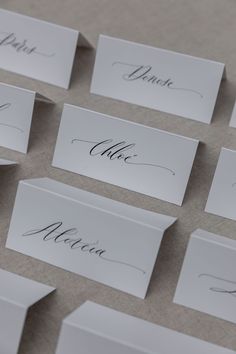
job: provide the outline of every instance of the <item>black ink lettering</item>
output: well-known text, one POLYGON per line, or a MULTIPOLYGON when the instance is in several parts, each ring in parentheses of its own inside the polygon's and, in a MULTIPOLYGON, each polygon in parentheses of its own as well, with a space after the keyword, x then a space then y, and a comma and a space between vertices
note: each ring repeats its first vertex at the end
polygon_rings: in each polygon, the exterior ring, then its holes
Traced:
POLYGON ((7 46, 12 48, 18 53, 23 53, 28 55, 35 54, 45 57, 49 58, 55 56, 55 53, 48 54, 40 51, 37 48, 37 46, 30 46, 27 39, 20 40, 18 39, 17 38, 16 34, 12 32, 12 33, 1 32, 2 35, 3 33, 3 38, 0 39, 0 47, 5 47, 7 46))
POLYGON ((169 89, 189 92, 197 95, 201 98, 203 98, 203 96, 199 91, 192 89, 188 88, 176 87, 171 79, 172 78, 164 79, 163 79, 152 73, 152 66, 150 65, 136 65, 118 61, 117 62, 113 62, 112 66, 116 66, 117 65, 121 67, 129 68, 133 68, 131 72, 125 72, 122 76, 122 78, 126 81, 132 81, 141 80, 148 83, 162 87, 165 87, 169 89))
POLYGON ((133 161, 134 159, 138 158, 138 154, 124 154, 136 147, 136 143, 128 143, 125 141, 121 141, 115 144, 113 139, 108 139, 98 142, 76 138, 71 141, 72 144, 76 142, 80 142, 94 145, 89 150, 90 156, 96 157, 94 156, 106 157, 111 160, 122 160, 126 164, 130 165, 134 165, 146 167, 154 167, 165 170, 170 173, 174 176, 176 172, 167 167, 158 164, 150 163, 143 162, 133 161))
POLYGON ((93 242, 84 242, 82 237, 72 237, 74 236, 78 236, 78 232, 77 228, 71 228, 63 230, 62 231, 63 223, 59 221, 42 228, 30 230, 21 235, 24 237, 37 236, 41 237, 43 241, 52 241, 57 244, 59 243, 63 243, 69 246, 71 250, 79 250, 84 253, 98 256, 99 259, 104 260, 108 262, 115 263, 137 270, 144 274, 147 273, 142 269, 126 262, 114 260, 104 256, 108 252, 104 249, 99 247, 99 241, 93 242))

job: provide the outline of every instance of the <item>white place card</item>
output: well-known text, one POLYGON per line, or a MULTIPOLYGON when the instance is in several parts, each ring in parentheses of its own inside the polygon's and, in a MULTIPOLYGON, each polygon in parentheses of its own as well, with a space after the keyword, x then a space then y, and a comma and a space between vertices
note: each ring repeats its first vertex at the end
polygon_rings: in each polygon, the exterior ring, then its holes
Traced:
POLYGON ((225 65, 221 63, 144 45, 102 35, 100 34, 91 88, 91 92, 97 94, 113 98, 170 113, 210 124, 219 89, 222 78, 225 73, 225 65))
POLYGON ((234 240, 198 229, 191 235, 175 295, 174 302, 234 323, 236 323, 236 280, 235 276, 236 262, 236 240, 234 240))
POLYGON ((230 126, 236 128, 236 100, 234 106, 232 113, 230 122, 230 126))
POLYGON ((54 288, 17 275, 4 270, 0 269, 0 344, 0 353, 5 354, 17 354, 23 329, 27 312, 30 306, 37 302, 55 290, 54 288))
POLYGON ((14 161, 4 159, 0 158, 0 167, 3 166, 8 166, 17 165, 18 163, 14 161))
POLYGON ((222 148, 217 166, 210 191, 207 202, 205 210, 207 212, 231 219, 236 221, 236 151, 222 148))
POLYGON ((182 203, 192 167, 199 141, 127 121, 71 105, 65 105, 63 112, 57 141, 52 166, 74 172, 157 198, 179 205, 182 203))
POLYGON ((52 101, 34 91, 28 90, 21 88, 0 83, 0 146, 15 150, 23 153, 27 153, 28 143, 35 100, 40 101, 51 103, 52 101))
POLYGON ((46 178, 21 181, 19 184, 13 213, 6 245, 9 248, 89 278, 141 298, 145 297, 153 269, 164 232, 169 226, 175 222, 176 218, 147 211, 123 204, 46 178))
POLYGON ((68 89, 76 50, 77 46, 90 46, 81 34, 76 30, 54 24, 26 16, 5 10, 1 9, 0 12, 0 68, 20 74, 64 88, 68 89))
POLYGON ((56 354, 63 354, 67 353, 74 354, 78 354, 78 347, 82 354, 118 354, 122 353, 129 354, 216 354, 236 354, 233 351, 198 339, 163 327, 100 305, 88 301, 63 320, 62 326, 58 343, 56 354))

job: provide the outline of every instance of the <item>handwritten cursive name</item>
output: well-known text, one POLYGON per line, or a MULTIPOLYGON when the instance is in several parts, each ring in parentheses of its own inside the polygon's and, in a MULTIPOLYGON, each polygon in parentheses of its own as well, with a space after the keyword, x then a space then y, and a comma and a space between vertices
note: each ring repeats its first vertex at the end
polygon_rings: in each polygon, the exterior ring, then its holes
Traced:
POLYGON ((58 221, 44 227, 27 231, 28 232, 23 233, 23 237, 37 236, 41 237, 43 241, 52 241, 57 244, 60 243, 69 246, 70 250, 75 250, 80 251, 87 254, 96 256, 100 259, 108 262, 115 263, 131 268, 144 274, 146 273, 146 271, 136 266, 123 261, 113 259, 106 256, 107 250, 99 246, 99 241, 91 242, 87 242, 80 236, 77 228, 73 227, 68 229, 63 229, 63 221, 58 221))
MULTIPOLYGON (((211 287, 208 289, 214 292, 225 294, 228 294, 232 296, 236 297, 236 289, 228 289, 221 287, 223 288, 215 287, 211 287)), ((202 273, 204 274, 199 274, 199 278, 205 277, 208 278, 221 281, 228 284, 235 285, 236 287, 236 281, 233 281, 229 280, 219 277, 210 274, 202 273)))
POLYGON ((191 93, 198 95, 201 99, 203 96, 199 91, 189 88, 177 87, 171 78, 166 78, 164 79, 153 73, 153 69, 151 65, 138 65, 126 63, 124 62, 117 61, 112 63, 112 66, 118 66, 122 68, 125 68, 125 72, 122 74, 122 78, 126 81, 132 82, 133 81, 140 81, 148 83, 153 85, 157 85, 161 87, 173 90, 185 91, 191 93))
POLYGON ((51 57, 55 56, 55 53, 45 53, 38 50, 37 46, 30 46, 27 39, 21 39, 23 40, 18 39, 15 33, 13 32, 7 33, 9 32, 0 32, 3 36, 0 39, 0 47, 10 47, 16 51, 18 53, 23 53, 29 55, 36 54, 41 56, 50 58, 51 57))
POLYGON ((102 157, 106 157, 111 161, 115 160, 119 160, 126 164, 131 165, 136 165, 150 167, 154 167, 165 170, 170 173, 174 176, 176 172, 167 167, 160 165, 152 163, 144 162, 134 161, 138 156, 138 154, 132 152, 136 145, 135 143, 127 143, 126 141, 122 141, 114 142, 114 139, 109 139, 98 141, 82 140, 84 139, 75 138, 71 140, 72 144, 77 142, 92 145, 92 146, 89 150, 89 155, 93 157, 99 156, 102 157))

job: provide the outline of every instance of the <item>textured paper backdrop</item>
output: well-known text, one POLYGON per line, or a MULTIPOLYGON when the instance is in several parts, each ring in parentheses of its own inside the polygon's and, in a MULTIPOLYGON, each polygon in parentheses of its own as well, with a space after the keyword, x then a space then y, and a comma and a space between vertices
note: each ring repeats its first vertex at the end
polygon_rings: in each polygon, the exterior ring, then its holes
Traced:
POLYGON ((0 267, 58 288, 57 292, 33 307, 30 311, 23 336, 20 354, 54 354, 62 318, 86 300, 90 300, 187 334, 236 350, 236 326, 228 322, 177 305, 172 302, 185 251, 190 233, 197 228, 202 228, 236 240, 236 222, 205 213, 204 209, 221 146, 236 149, 236 129, 228 127, 236 93, 236 4, 235 0, 110 0, 1 0, 0 5, 4 8, 77 29, 84 33, 95 47, 100 33, 218 61, 226 63, 228 80, 222 84, 211 126, 171 115, 102 97, 90 95, 89 91, 95 55, 95 51, 81 50, 76 56, 71 86, 68 91, 0 70, 0 81, 38 91, 57 102, 55 106, 44 104, 37 104, 33 120, 28 154, 24 155, 0 147, 0 157, 18 161, 21 166, 1 169, 0 176, 0 267), (179 221, 165 234, 146 300, 141 300, 31 258, 4 248, 18 181, 21 179, 47 176, 83 189, 146 209, 179 217, 179 221), (53 168, 51 164, 63 102, 78 105, 104 113, 198 139, 203 142, 199 148, 183 205, 180 207, 68 172, 53 168))

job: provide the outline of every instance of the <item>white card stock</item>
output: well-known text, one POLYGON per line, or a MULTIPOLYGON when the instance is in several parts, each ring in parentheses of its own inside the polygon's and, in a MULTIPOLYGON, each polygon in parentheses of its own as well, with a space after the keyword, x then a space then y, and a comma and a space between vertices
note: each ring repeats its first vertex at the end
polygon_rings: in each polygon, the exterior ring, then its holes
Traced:
POLYGON ((102 35, 99 39, 95 65, 91 87, 91 92, 97 94, 113 98, 170 113, 210 124, 218 92, 225 68, 225 64, 217 62, 144 45, 102 35))
POLYGON ((236 100, 234 106, 232 113, 230 122, 230 126, 236 128, 236 100))
POLYGON ((5 354, 16 354, 18 350, 28 308, 56 289, 48 286, 0 269, 0 342, 0 353, 5 354))
POLYGON ((153 269, 164 232, 169 226, 175 222, 176 218, 147 211, 129 206, 49 179, 48 178, 21 181, 19 185, 8 236, 6 246, 17 251, 97 281, 141 298, 145 297, 153 269))
POLYGON ((17 165, 17 162, 13 161, 0 158, 0 166, 6 166, 17 165))
POLYGON ((0 83, 0 145, 4 147, 18 151, 23 153, 27 152, 30 130, 35 100, 42 101, 50 103, 51 101, 45 97, 33 91, 28 90, 21 88, 0 83))
POLYGON ((113 117, 71 105, 65 105, 63 112, 57 141, 52 165, 67 170, 100 180, 141 193, 180 205, 182 204, 186 188, 198 145, 198 140, 188 138, 113 117))
POLYGON ((236 220, 236 151, 222 148, 217 166, 208 198, 205 210, 207 212, 231 219, 236 220))
POLYGON ((1 9, 0 12, 0 68, 30 77, 39 80, 67 89, 69 86, 73 63, 77 45, 82 46, 90 46, 84 38, 78 31, 40 20, 19 14, 1 9))
POLYGON ((235 275, 236 263, 236 240, 234 240, 198 229, 191 236, 185 257, 175 296, 174 302, 209 314, 232 322, 236 324, 236 279, 235 275))
POLYGON ((78 347, 82 354, 119 354, 123 353, 128 354, 215 354, 235 354, 235 352, 180 333, 125 314, 91 302, 87 302, 80 307, 67 317, 63 321, 57 348, 56 354, 63 354, 67 353, 74 354, 78 354, 78 347))

